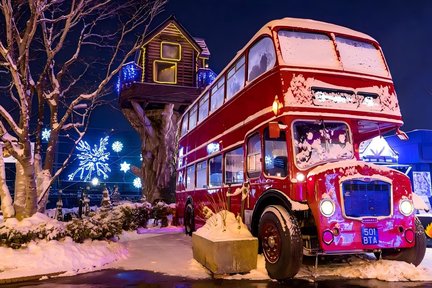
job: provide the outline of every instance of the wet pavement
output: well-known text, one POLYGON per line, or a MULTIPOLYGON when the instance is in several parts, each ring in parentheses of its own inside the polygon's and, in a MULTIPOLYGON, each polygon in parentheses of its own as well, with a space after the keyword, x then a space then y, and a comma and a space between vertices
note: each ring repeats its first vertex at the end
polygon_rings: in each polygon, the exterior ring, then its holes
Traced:
POLYGON ((365 287, 388 288, 417 287, 419 288, 428 287, 432 288, 432 282, 387 282, 375 280, 350 279, 326 280, 322 279, 315 281, 299 280, 295 279, 284 283, 268 280, 241 280, 209 279, 201 280, 191 279, 175 276, 168 276, 163 274, 146 271, 138 270, 127 271, 123 270, 101 270, 103 271, 94 272, 67 277, 60 277, 43 280, 20 283, 9 285, 0 285, 0 287, 47 287, 51 288, 58 287, 78 287, 82 288, 89 287, 93 287, 97 288, 101 287, 137 287, 160 288, 214 288, 218 287, 235 288, 273 288, 286 287, 290 288, 299 287, 319 287, 324 288, 345 287, 350 288, 365 287))

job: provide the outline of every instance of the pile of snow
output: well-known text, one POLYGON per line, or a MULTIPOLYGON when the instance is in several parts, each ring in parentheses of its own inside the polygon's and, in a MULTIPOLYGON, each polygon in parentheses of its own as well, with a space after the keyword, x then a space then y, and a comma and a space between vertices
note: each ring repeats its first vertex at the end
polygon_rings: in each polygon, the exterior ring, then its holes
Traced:
POLYGON ((16 249, 0 247, 0 253, 2 260, 0 263, 0 279, 6 279, 27 276, 63 272, 69 272, 65 275, 73 275, 80 272, 86 272, 98 269, 109 263, 126 258, 128 254, 127 249, 122 245, 118 243, 103 241, 86 241, 82 244, 75 243, 69 236, 60 241, 48 241, 44 240, 36 242, 33 241, 28 244, 26 248, 16 249))
POLYGON ((215 241, 233 239, 240 239, 249 238, 253 237, 247 227, 242 221, 241 217, 237 216, 237 218, 233 213, 226 210, 222 210, 217 213, 211 213, 211 215, 206 221, 205 225, 198 229, 195 233, 200 236, 215 241))

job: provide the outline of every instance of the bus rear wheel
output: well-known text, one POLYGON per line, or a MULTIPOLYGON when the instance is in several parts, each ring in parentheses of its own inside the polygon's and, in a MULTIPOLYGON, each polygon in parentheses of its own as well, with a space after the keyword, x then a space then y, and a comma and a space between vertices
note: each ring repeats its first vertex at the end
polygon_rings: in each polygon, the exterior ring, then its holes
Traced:
POLYGON ((195 229, 194 209, 191 203, 188 203, 185 208, 184 215, 184 221, 185 233, 190 236, 192 236, 192 234, 195 230, 195 229))
POLYGON ((426 237, 424 228, 419 219, 416 216, 415 221, 416 226, 415 241, 415 246, 411 248, 403 249, 382 249, 382 258, 387 260, 391 260, 402 261, 413 264, 413 265, 418 266, 422 261, 425 255, 426 249, 426 237))
POLYGON ((303 247, 301 233, 296 218, 287 211, 283 206, 275 205, 271 205, 266 208, 261 216, 258 229, 259 233, 260 244, 266 261, 266 268, 268 273, 271 278, 279 280, 285 280, 294 277, 298 272, 302 263, 303 251, 303 247))

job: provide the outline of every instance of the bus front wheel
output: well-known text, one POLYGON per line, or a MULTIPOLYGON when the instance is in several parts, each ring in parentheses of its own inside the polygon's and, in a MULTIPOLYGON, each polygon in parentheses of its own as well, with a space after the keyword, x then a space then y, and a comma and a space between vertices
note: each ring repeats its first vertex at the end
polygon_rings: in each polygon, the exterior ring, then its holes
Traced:
POLYGON ((185 233, 190 236, 192 236, 192 234, 195 230, 194 210, 194 209, 191 203, 188 203, 185 208, 184 215, 184 221, 185 233))
POLYGON ((265 209, 260 219, 258 228, 260 243, 266 262, 266 268, 269 275, 272 279, 283 280, 294 277, 298 272, 302 263, 303 251, 303 247, 301 233, 296 218, 287 211, 283 206, 275 205, 271 205, 265 209))
POLYGON ((411 248, 403 249, 383 249, 381 253, 382 253, 382 258, 387 260, 391 260, 402 261, 413 264, 413 265, 418 266, 422 261, 425 255, 426 249, 426 237, 424 228, 419 220, 416 216, 415 221, 416 226, 415 241, 415 246, 411 248))

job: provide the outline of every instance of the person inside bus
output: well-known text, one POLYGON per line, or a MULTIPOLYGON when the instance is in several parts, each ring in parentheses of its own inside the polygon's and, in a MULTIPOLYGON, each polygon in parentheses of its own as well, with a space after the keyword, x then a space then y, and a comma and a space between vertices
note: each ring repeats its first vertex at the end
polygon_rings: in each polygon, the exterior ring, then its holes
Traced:
POLYGON ((253 66, 249 75, 249 81, 250 81, 256 78, 260 75, 264 73, 267 69, 267 57, 266 53, 263 53, 261 56, 259 64, 257 63, 253 66))

